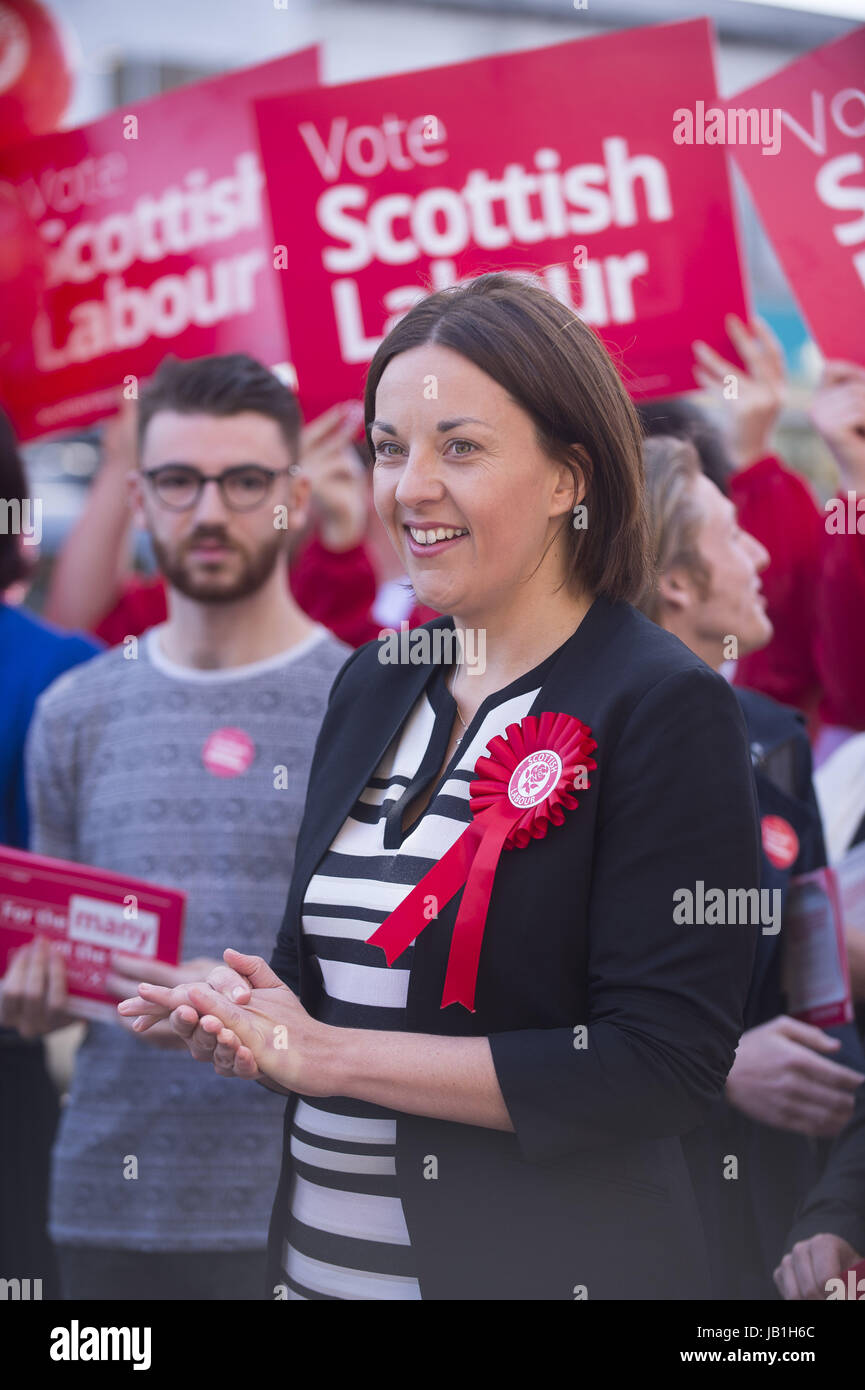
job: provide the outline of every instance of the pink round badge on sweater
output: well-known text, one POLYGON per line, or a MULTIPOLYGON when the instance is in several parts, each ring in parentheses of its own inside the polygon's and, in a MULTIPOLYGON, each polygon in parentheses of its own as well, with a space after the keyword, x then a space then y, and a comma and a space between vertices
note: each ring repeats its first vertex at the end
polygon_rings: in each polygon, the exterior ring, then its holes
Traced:
POLYGON ((225 778, 242 775, 252 763, 255 752, 255 745, 248 735, 238 728, 226 727, 215 731, 208 737, 202 751, 202 759, 205 766, 213 775, 225 778))

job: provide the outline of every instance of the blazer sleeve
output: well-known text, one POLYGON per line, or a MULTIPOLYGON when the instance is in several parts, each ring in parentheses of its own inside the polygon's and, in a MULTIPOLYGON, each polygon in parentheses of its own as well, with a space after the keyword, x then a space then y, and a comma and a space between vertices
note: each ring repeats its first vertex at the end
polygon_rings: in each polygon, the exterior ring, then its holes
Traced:
MULTIPOLYGON (((289 988, 297 993, 299 989, 299 964, 297 954, 297 937, 295 929, 295 918, 300 906, 295 903, 294 882, 289 888, 286 906, 274 949, 269 963, 271 968, 289 988)), ((352 652, 338 672, 330 689, 326 711, 317 739, 310 768, 309 780, 311 780, 318 764, 320 749, 331 735, 329 727, 336 692, 348 670, 364 648, 359 648, 352 652)), ((306 807, 298 835, 295 856, 295 866, 301 861, 307 813, 306 807)))
POLYGON ((723 679, 707 667, 679 671, 660 680, 638 703, 609 757, 600 793, 589 907, 587 1018, 573 1017, 572 1026, 498 1033, 489 1038, 495 1069, 523 1156, 531 1162, 551 1161, 595 1146, 684 1133, 703 1120, 722 1090, 743 1028, 743 1008, 752 970, 758 925, 679 925, 674 919, 677 889, 720 888, 759 888, 760 866, 758 819, 744 725, 736 698, 723 679), (584 1038, 574 1031, 585 1024, 584 1038))

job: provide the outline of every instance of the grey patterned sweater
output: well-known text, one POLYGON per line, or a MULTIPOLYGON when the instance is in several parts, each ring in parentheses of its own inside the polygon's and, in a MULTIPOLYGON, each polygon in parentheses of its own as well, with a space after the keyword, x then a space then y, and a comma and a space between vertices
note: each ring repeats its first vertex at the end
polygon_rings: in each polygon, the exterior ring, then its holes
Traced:
MULTIPOLYGON (((32 849, 182 888, 188 894, 183 958, 220 957, 226 945, 269 958, 285 905, 312 754, 331 684, 350 651, 323 628, 279 657, 224 671, 199 671, 173 665, 162 655, 157 627, 141 638, 135 660, 116 647, 56 680, 38 701, 27 747, 28 789, 33 822, 32 849)), ((280 1165, 284 1099, 253 1083, 223 1079, 185 1053, 158 1049, 113 1024, 93 1022, 79 1051, 53 1157, 50 1230, 56 1242, 147 1251, 236 1250, 263 1247, 280 1165)))

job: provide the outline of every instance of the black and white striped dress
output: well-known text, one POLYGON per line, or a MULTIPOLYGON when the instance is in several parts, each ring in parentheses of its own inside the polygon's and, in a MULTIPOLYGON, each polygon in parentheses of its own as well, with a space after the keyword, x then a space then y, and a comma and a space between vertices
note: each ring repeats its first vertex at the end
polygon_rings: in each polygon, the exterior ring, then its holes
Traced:
MULTIPOLYGON (((442 666, 434 667, 429 682, 310 880, 304 901, 302 929, 321 968, 326 996, 317 1017, 331 1025, 392 1031, 403 1029, 413 946, 402 955, 398 967, 388 968, 382 950, 366 940, 470 823, 469 788, 475 764, 492 738, 529 713, 550 659, 484 701, 457 748, 421 818, 403 835, 401 825, 405 810, 441 768, 456 712, 442 666)), ((290 1140, 292 1180, 288 1191, 282 1274, 289 1299, 419 1300, 421 1293, 395 1172, 396 1111, 350 1098, 298 1098, 290 1140)))

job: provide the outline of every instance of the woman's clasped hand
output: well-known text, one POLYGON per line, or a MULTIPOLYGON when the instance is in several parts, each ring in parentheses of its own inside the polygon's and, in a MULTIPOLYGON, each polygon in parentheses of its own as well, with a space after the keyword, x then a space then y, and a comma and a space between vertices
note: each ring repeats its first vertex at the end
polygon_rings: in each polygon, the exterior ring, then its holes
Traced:
POLYGON ((141 982, 136 996, 121 1001, 117 1011, 125 1018, 134 1017, 133 1031, 143 1033, 166 1018, 196 1060, 212 1063, 219 1076, 272 1081, 284 1089, 310 1095, 325 1094, 321 1063, 330 1029, 310 1016, 291 989, 283 983, 260 956, 245 955, 229 948, 224 951, 224 964, 213 969, 205 980, 170 987, 141 982))

